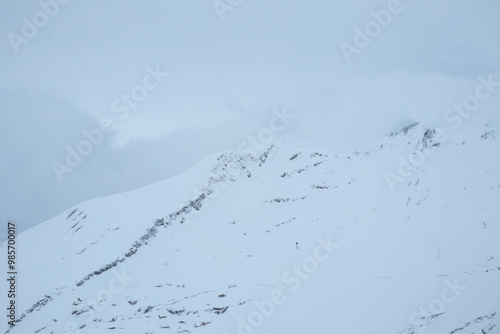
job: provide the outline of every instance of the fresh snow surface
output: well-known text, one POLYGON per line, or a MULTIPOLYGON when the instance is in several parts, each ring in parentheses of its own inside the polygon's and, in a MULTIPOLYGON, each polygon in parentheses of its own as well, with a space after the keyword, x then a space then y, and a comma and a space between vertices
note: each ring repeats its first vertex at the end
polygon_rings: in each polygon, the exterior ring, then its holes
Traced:
MULTIPOLYGON (((500 209, 499 130, 476 121, 463 129, 445 131, 446 140, 435 134, 431 126, 414 122, 394 130, 368 151, 334 151, 274 144, 254 155, 243 152, 224 152, 208 157, 180 175, 133 191, 84 202, 18 236, 18 323, 9 329, 2 320, 3 332, 14 334, 105 333, 193 333, 197 334, 268 333, 391 333, 500 334, 500 209), (389 171, 396 174, 400 163, 398 157, 406 158, 426 147, 434 151, 410 175, 390 188, 383 174, 389 171)), ((5 242, 0 253, 6 254, 5 242)))

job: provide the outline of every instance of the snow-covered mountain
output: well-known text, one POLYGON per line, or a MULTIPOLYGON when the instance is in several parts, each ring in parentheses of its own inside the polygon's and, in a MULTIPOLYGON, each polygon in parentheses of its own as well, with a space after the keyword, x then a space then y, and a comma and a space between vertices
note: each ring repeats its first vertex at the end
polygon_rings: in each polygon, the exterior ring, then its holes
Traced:
MULTIPOLYGON (((132 191, 85 202, 18 236, 18 323, 10 329, 2 322, 4 331, 12 334, 107 333, 354 333, 409 333, 484 334, 500 333, 500 210, 499 135, 490 124, 445 131, 411 121, 391 132, 368 151, 332 151, 275 144, 255 154, 243 151, 226 152, 208 157, 178 176, 132 191)), ((0 253, 6 254, 6 243, 0 253)))

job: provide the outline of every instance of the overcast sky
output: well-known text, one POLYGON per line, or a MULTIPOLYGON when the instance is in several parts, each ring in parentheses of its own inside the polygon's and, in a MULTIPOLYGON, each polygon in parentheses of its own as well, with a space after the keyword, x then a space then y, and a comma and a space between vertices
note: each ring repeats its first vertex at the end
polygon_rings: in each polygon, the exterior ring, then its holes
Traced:
POLYGON ((395 1, 361 0, 241 0, 221 0, 217 10, 212 0, 84 1, 39 1, 0 0, 0 221, 16 220, 21 231, 40 223, 84 200, 132 189, 182 172, 203 157, 222 150, 235 149, 246 138, 268 125, 275 109, 285 108, 297 116, 278 138, 290 144, 339 149, 368 147, 406 118, 430 124, 439 122, 444 110, 470 92, 477 84, 477 77, 500 73, 500 2, 496 0, 409 0, 395 1), (77 167, 58 178, 54 170, 54 162, 65 164, 68 146, 75 149, 85 137, 82 132, 97 129, 103 119, 109 119, 116 130, 106 134, 77 167), (355 26, 362 31, 371 27, 369 44, 356 34, 355 26), (135 90, 138 101, 123 100, 135 90), (357 52, 345 52, 347 43, 354 48, 358 42, 357 52), (376 22, 372 11, 378 12, 383 24, 376 22))

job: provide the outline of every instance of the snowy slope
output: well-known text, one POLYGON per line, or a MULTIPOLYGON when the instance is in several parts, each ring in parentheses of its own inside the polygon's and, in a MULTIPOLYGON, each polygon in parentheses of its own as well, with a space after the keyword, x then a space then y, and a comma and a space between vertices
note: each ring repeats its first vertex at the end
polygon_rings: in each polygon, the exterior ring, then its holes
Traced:
POLYGON ((3 330, 9 333, 298 333, 500 333, 500 210, 499 129, 478 122, 457 131, 447 131, 445 138, 434 128, 415 122, 397 128, 366 152, 348 151, 338 152, 276 144, 255 156, 239 152, 228 152, 208 157, 186 172, 173 178, 129 192, 85 202, 38 226, 19 235, 19 314, 24 313, 17 325, 9 330, 3 321, 3 330), (386 180, 387 171, 396 175, 402 157, 407 160, 412 154, 432 147, 432 153, 409 174, 390 187, 386 180))

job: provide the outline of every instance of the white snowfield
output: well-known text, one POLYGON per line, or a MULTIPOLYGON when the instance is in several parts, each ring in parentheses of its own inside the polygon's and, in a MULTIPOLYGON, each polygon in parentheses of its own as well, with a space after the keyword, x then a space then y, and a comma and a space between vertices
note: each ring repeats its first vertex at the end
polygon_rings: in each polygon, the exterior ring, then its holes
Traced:
MULTIPOLYGON (((432 333, 449 334, 500 334, 500 133, 491 125, 471 121, 469 126, 441 133, 423 124, 410 124, 391 133, 369 151, 329 151, 275 144, 255 155, 242 152, 227 152, 204 159, 187 172, 167 180, 132 191, 85 202, 18 236, 18 323, 9 329, 6 316, 2 322, 2 332, 14 334, 105 333, 184 333, 207 334, 260 333, 389 334, 432 333), (397 157, 415 160, 424 149, 428 153, 410 173, 397 157)), ((5 242, 0 252, 6 254, 5 242)))

